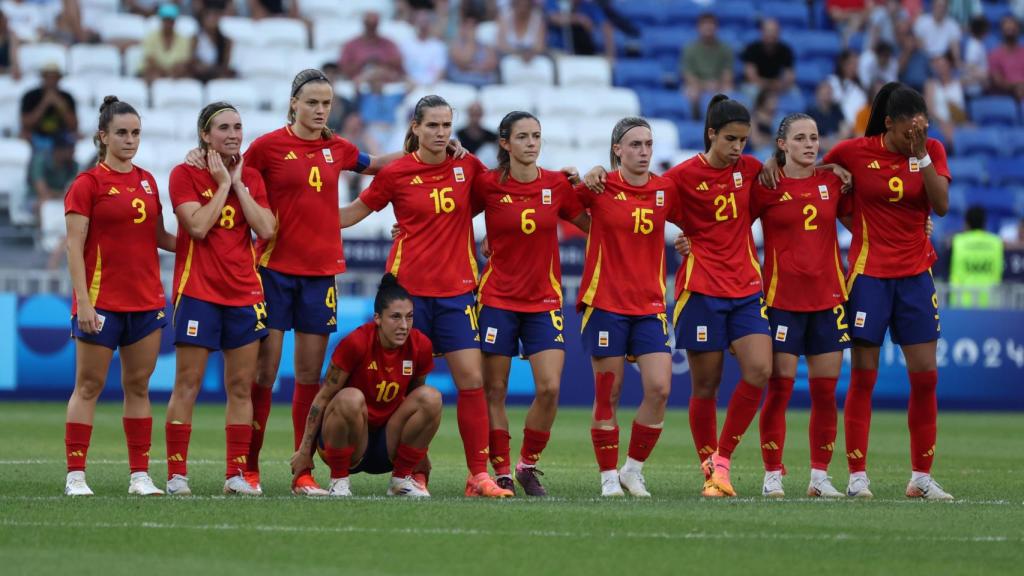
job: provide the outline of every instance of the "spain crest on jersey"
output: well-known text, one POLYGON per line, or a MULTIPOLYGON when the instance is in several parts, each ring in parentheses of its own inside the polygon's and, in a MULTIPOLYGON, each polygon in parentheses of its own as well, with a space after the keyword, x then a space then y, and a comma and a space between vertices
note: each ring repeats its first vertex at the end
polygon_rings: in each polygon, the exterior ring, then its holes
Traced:
POLYGON ((330 148, 325 148, 323 149, 322 150, 322 154, 325 160, 328 164, 332 164, 333 162, 333 157, 330 148))
POLYGON ((413 360, 403 360, 402 371, 403 376, 413 376, 413 360))
POLYGON ((546 188, 542 190, 542 205, 552 205, 552 190, 546 188))
POLYGON ((152 195, 153 193, 152 189, 148 181, 149 180, 141 180, 141 184, 147 195, 152 195))
POLYGON ((829 193, 827 185, 818 185, 818 189, 821 200, 829 200, 829 193))
POLYGON ((656 207, 663 207, 665 203, 665 194, 663 190, 656 190, 656 207))
POLYGON ((460 183, 465 182, 465 177, 463 168, 460 166, 456 166, 453 170, 455 181, 460 183))
POLYGON ((732 173, 733 180, 735 188, 742 188, 743 184, 743 177, 741 172, 737 171, 732 173))

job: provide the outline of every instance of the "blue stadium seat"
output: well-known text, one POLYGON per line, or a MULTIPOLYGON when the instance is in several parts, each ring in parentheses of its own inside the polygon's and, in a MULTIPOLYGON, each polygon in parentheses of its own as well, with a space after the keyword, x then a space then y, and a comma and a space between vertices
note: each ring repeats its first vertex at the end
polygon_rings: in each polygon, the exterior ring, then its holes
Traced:
POLYGON ((988 166, 988 170, 989 180, 992 186, 1024 186, 1024 164, 1019 159, 1013 158, 994 158, 989 161, 988 166))
POLYGON ((968 197, 968 205, 980 205, 986 209, 993 220, 1000 217, 1012 217, 1018 215, 1021 211, 1021 198, 1022 192, 1012 188, 995 187, 991 188, 978 189, 968 197))
POLYGON ((778 20, 783 29, 794 29, 805 30, 810 28, 810 16, 807 4, 803 2, 781 1, 769 1, 760 4, 760 15, 763 17, 772 17, 778 20))
POLYGON ((680 90, 660 89, 652 90, 648 89, 639 93, 639 97, 643 116, 648 117, 666 118, 674 121, 690 119, 690 107, 680 90))
POLYGON ((833 63, 823 60, 804 60, 802 59, 797 61, 795 68, 795 79, 798 86, 803 90, 812 93, 816 90, 817 86, 830 74, 833 68, 833 63))
POLYGON ((732 26, 752 26, 756 23, 757 17, 757 11, 753 2, 742 0, 719 0, 711 6, 711 10, 718 18, 721 24, 732 26))
POLYGON ((653 26, 658 24, 661 20, 661 13, 664 9, 663 5, 657 2, 620 1, 615 3, 614 7, 624 16, 632 22, 640 27, 653 26))
POLYGON ((958 156, 974 156, 995 157, 1000 155, 1004 148, 1000 143, 1001 136, 998 130, 993 128, 980 127, 976 128, 966 128, 956 129, 954 133, 955 150, 958 156))
POLYGON ((796 112, 804 112, 806 108, 806 102, 803 93, 798 90, 791 90, 778 96, 777 109, 780 114, 784 115, 796 112))
POLYGON ((1009 154, 1016 157, 1024 156, 1024 129, 1014 129, 1003 132, 1003 140, 1009 147, 1009 154))
MULTIPOLYGON (((671 0, 659 6, 660 18, 660 22, 664 25, 676 26, 680 25, 693 26, 701 14, 708 11, 707 7, 701 6, 689 0, 671 0)), ((645 3, 630 0, 630 4, 640 4, 645 3)))
POLYGON ((616 61, 613 73, 614 85, 631 88, 650 87, 658 88, 663 85, 664 73, 659 62, 648 59, 621 59, 616 61))
POLYGON ((948 159, 948 166, 954 182, 961 183, 966 186, 977 187, 981 186, 988 181, 988 176, 985 162, 977 157, 954 157, 948 159))
POLYGON ((643 49, 646 56, 666 56, 670 55, 678 58, 683 48, 697 38, 695 29, 676 27, 669 28, 653 27, 643 30, 643 49))
POLYGON ((1019 111, 1015 100, 1009 96, 988 96, 976 98, 969 103, 970 116, 977 123, 981 125, 997 125, 1002 126, 1018 124, 1019 111))
POLYGON ((1013 14, 1012 13, 1008 3, 1003 3, 991 4, 987 3, 983 5, 983 12, 985 16, 998 31, 998 23, 1004 16, 1013 14))
POLYGON ((838 33, 830 31, 802 30, 800 31, 792 31, 785 34, 784 38, 794 51, 799 64, 803 59, 818 59, 834 61, 841 49, 841 39, 838 33))
MULTIPOLYGON (((968 198, 972 195, 972 191, 977 187, 972 187, 964 183, 958 183, 957 177, 954 173, 954 180, 949 189, 949 211, 964 214, 968 206, 968 198)), ((949 220, 949 214, 942 219, 949 220)), ((940 219, 933 218, 933 222, 940 219)))
POLYGON ((704 142, 703 138, 704 122, 693 120, 691 121, 680 121, 676 123, 677 125, 679 137, 679 144, 681 149, 704 150, 704 142))

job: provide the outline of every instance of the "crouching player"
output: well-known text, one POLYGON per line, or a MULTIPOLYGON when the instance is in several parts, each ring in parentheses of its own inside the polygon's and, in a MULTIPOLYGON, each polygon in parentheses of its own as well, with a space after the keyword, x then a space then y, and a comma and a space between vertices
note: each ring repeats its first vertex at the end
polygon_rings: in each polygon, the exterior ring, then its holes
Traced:
POLYGON ((430 497, 426 485, 427 449, 440 424, 442 403, 440 392, 424 383, 426 376, 433 368, 433 349, 429 339, 413 327, 413 303, 410 295, 389 272, 383 277, 374 302, 374 318, 345 337, 334 350, 325 380, 310 409, 301 443, 291 460, 293 475, 312 469, 312 455, 314 446, 331 470, 329 496, 351 496, 349 473, 364 472, 372 474, 393 472, 387 496, 430 497))

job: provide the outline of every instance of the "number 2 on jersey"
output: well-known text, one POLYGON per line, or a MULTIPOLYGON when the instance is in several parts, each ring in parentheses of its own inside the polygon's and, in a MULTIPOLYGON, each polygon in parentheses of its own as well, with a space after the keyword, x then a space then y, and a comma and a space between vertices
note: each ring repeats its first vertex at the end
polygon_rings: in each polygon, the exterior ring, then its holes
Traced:
POLYGON ((726 213, 726 209, 731 205, 732 219, 738 218, 738 213, 734 193, 729 193, 729 196, 721 195, 717 196, 714 200, 714 204, 717 208, 715 215, 716 221, 726 221, 731 217, 726 213))
POLYGON ((817 225, 813 223, 817 215, 817 210, 815 206, 811 204, 806 204, 802 210, 802 212, 806 217, 804 223, 804 230, 810 231, 817 230, 817 225))
POLYGON ((316 192, 321 192, 322 187, 323 183, 318 166, 312 166, 309 173, 308 180, 309 185, 314 188, 316 192))

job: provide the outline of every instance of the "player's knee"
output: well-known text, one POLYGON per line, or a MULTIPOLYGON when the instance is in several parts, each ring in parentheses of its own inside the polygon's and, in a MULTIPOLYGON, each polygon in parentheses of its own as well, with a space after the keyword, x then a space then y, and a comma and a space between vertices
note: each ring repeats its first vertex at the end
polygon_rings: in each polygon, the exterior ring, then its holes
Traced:
POLYGON ((83 400, 88 401, 95 401, 101 393, 105 383, 105 379, 103 375, 97 374, 79 374, 76 380, 74 393, 83 400))
POLYGON ((743 379, 748 383, 755 387, 762 388, 766 386, 771 374, 771 362, 759 363, 743 371, 743 379))
POLYGON ((251 402, 251 383, 247 382, 245 378, 236 377, 225 380, 225 392, 229 402, 251 402))
POLYGON ((490 383, 485 387, 485 391, 488 403, 492 405, 504 405, 507 397, 507 381, 490 383))
POLYGON ((544 405, 557 405, 559 397, 560 383, 558 379, 542 379, 535 382, 535 397, 537 402, 544 405))
POLYGON ((697 398, 706 399, 711 398, 715 398, 720 382, 718 379, 713 379, 707 378, 703 379, 697 378, 692 379, 692 395, 697 398))
POLYGON ((432 417, 440 417, 442 410, 443 402, 441 393, 437 389, 430 386, 423 386, 416 390, 417 399, 420 410, 432 417))
POLYGON ((346 416, 353 416, 364 413, 366 409, 365 397, 362 392, 356 388, 344 388, 332 399, 331 406, 337 412, 346 416))
POLYGON ((667 404, 671 389, 670 380, 650 382, 645 388, 644 393, 644 399, 655 404, 663 406, 667 404))

